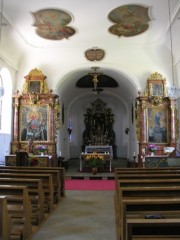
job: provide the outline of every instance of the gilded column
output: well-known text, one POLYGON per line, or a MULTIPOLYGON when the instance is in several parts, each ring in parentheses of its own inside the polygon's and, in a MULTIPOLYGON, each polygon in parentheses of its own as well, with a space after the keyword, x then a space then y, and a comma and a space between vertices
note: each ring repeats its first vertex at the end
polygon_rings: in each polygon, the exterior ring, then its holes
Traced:
POLYGON ((141 133, 141 143, 147 142, 147 119, 146 108, 147 110, 146 102, 144 101, 142 101, 141 110, 142 108, 141 114, 140 125, 141 131, 140 135, 141 133))
POLYGON ((171 147, 173 144, 173 147, 176 143, 176 110, 175 99, 171 99, 170 102, 171 118, 171 123, 170 130, 171 136, 170 134, 171 138, 170 141, 171 143, 171 147))

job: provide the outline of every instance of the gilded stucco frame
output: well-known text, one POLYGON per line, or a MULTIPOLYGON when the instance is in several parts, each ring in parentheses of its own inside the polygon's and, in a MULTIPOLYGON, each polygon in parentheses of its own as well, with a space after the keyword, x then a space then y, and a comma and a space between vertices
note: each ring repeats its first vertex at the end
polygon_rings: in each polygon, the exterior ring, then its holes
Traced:
POLYGON ((150 97, 162 97, 162 98, 166 96, 166 88, 165 90, 166 79, 160 74, 156 72, 152 74, 151 74, 149 78, 147 80, 147 85, 146 94, 150 97))
POLYGON ((32 69, 27 76, 25 76, 26 81, 25 82, 23 86, 23 90, 22 93, 25 94, 30 94, 34 93, 39 94, 48 94, 50 90, 48 88, 46 80, 46 76, 39 70, 35 68, 36 69, 32 69))

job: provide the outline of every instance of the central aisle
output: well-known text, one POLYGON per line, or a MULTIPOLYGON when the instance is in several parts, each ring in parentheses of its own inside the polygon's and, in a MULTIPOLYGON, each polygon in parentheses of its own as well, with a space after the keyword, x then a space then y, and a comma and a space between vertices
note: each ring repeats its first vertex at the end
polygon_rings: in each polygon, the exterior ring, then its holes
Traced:
POLYGON ((100 239, 107 240, 111 239, 112 240, 116 239, 115 228, 114 203, 114 191, 76 191, 66 191, 66 196, 52 212, 45 222, 42 225, 40 229, 36 232, 32 238, 32 240, 72 240, 98 240, 100 239))

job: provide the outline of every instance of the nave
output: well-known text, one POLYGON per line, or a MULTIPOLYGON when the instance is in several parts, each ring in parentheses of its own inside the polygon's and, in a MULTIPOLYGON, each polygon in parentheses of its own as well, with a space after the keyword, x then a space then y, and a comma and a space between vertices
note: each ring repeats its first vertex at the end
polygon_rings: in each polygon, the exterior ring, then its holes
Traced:
POLYGON ((114 191, 66 191, 66 196, 58 205, 53 211, 44 223, 38 228, 37 232, 33 235, 32 240, 55 240, 59 239, 64 240, 97 240, 102 239, 107 240, 111 239, 114 240, 116 239, 115 228, 114 205, 114 191))

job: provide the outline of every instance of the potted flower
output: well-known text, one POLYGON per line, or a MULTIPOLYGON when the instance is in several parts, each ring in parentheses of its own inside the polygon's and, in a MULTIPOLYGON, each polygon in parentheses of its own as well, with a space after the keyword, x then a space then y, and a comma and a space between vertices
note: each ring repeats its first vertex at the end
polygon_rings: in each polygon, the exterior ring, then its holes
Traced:
POLYGON ((147 148, 148 150, 151 154, 151 156, 154 156, 154 152, 158 150, 158 147, 154 144, 149 144, 147 148))
POLYGON ((47 150, 47 145, 36 145, 35 149, 36 148, 39 152, 41 152, 42 157, 43 156, 45 151, 47 150))
POLYGON ((98 168, 103 166, 103 162, 104 158, 103 156, 97 153, 91 153, 93 154, 88 154, 85 159, 86 162, 89 167, 93 169, 92 170, 93 174, 96 174, 97 172, 97 170, 98 168))

